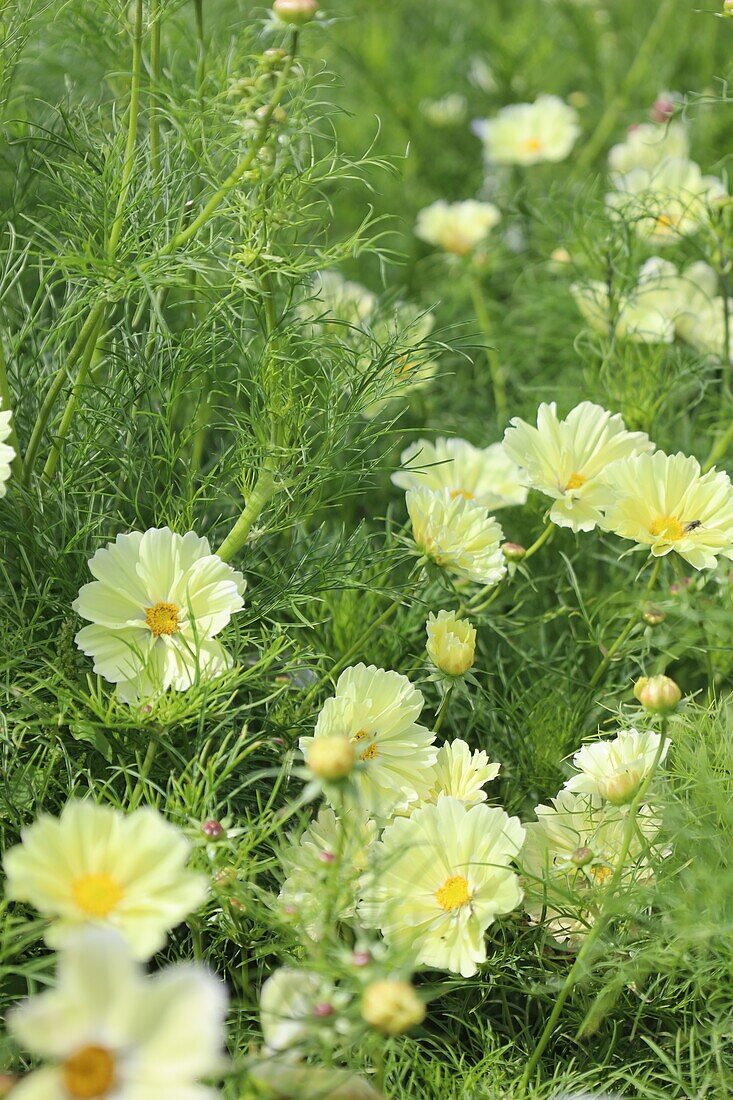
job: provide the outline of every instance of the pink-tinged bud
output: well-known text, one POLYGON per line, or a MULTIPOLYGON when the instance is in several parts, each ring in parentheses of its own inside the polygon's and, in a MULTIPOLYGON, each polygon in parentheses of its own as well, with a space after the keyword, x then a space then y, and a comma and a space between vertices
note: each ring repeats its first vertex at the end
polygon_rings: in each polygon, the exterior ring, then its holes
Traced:
POLYGON ((650 110, 650 116, 653 121, 660 124, 664 123, 675 113, 675 105, 672 100, 664 96, 660 96, 654 102, 650 110))
POLYGON ((334 1013, 334 1009, 333 1005, 327 1002, 321 1002, 313 1006, 313 1015, 317 1018, 326 1018, 330 1016, 334 1013))
POLYGON ((653 607, 648 607, 643 613, 643 619, 649 626, 656 626, 665 621, 666 616, 664 612, 657 608, 653 607))
POLYGON ((367 951, 362 950, 360 951, 354 951, 352 955, 352 962, 354 966, 361 967, 368 965, 371 961, 371 954, 367 951))
POLYGON ((277 18, 287 24, 299 26, 310 22, 315 16, 319 6, 316 0, 274 0, 272 9, 277 18))
POLYGON ((572 863, 578 867, 584 867, 593 860, 593 852, 588 846, 581 846, 574 850, 570 857, 572 863))
POLYGON ((505 542, 502 546, 502 552, 504 556, 508 561, 517 562, 523 559, 526 554, 526 548, 520 544, 509 542, 505 542))
POLYGON ((324 850, 319 853, 318 858, 321 862, 328 864, 332 864, 335 860, 335 854, 329 851, 324 850))
POLYGON ((654 713, 665 715, 675 711, 682 697, 681 690, 674 680, 664 675, 649 677, 641 677, 634 686, 634 695, 638 702, 646 709, 654 713))
POLYGON ((202 823, 201 828, 202 833, 210 840, 217 840, 224 836, 224 828, 218 820, 214 819, 208 819, 202 823))
POLYGON ((289 916, 293 916, 296 915, 297 911, 296 907, 292 905, 288 904, 283 906, 283 913, 289 916))

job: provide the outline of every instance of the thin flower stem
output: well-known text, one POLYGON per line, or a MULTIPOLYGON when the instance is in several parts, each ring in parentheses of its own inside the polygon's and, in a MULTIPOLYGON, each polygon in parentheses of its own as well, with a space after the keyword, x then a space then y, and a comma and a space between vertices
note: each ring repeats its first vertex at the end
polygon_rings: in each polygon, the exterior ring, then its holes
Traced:
POLYGON ((455 685, 451 683, 446 687, 433 727, 433 732, 437 734, 441 727, 448 709, 449 702, 455 685))
POLYGON ((128 129, 121 183, 115 216, 110 232, 106 250, 108 261, 114 261, 122 230, 125 210, 133 172, 139 112, 140 91, 142 72, 143 16, 143 0, 136 0, 135 23, 133 47, 132 75, 128 123, 128 129))
POLYGON ((483 336, 486 342, 485 351, 491 377, 495 408, 497 420, 501 423, 505 421, 507 413, 507 403, 503 372, 497 350, 492 344, 492 325, 484 299, 484 291, 478 276, 472 271, 469 276, 469 288, 477 320, 483 336))
POLYGON ((151 27, 150 48, 150 109, 149 124, 151 171, 155 185, 159 181, 161 174, 161 142, 160 109, 159 99, 161 78, 161 25, 160 0, 150 0, 150 23, 151 27))
POLYGON ((22 461, 16 431, 12 397, 7 374, 7 367, 3 343, 0 337, 0 408, 6 412, 11 412, 10 429, 8 437, 8 443, 13 449, 15 453, 11 466, 14 476, 22 477, 22 461))
POLYGON ((657 7, 656 12, 636 55, 619 90, 607 107, 590 138, 577 156, 571 178, 576 179, 589 168, 609 141, 621 115, 627 106, 631 95, 643 77, 648 67, 653 61, 659 45, 667 29, 668 24, 677 7, 676 0, 663 0, 657 7))
POLYGON ((529 559, 541 549, 544 544, 550 540, 555 530, 555 526, 552 522, 548 522, 544 529, 534 543, 529 547, 521 560, 525 561, 529 559))
POLYGON ((535 1048, 528 1062, 520 1083, 520 1089, 526 1090, 551 1037, 568 997, 585 968, 586 960, 591 953, 595 944, 607 927, 612 902, 622 878, 631 843, 637 826, 637 815, 658 768, 667 739, 667 719, 663 718, 659 745, 650 769, 629 807, 616 865, 607 889, 601 910, 593 926, 587 935, 558 995, 551 1013, 535 1048))
MULTIPOLYGON (((496 600, 503 589, 508 574, 505 574, 497 584, 485 587, 470 600, 467 604, 460 607, 459 614, 463 614, 467 612, 477 613, 486 609, 496 600), (480 602, 489 592, 488 598, 480 602)), ((539 551, 551 538, 556 527, 549 521, 539 536, 526 552, 521 560, 526 561, 539 551)))
POLYGON ((275 473, 271 461, 266 461, 258 477, 253 489, 239 518, 232 529, 218 548, 217 553, 222 560, 227 562, 232 560, 245 544, 251 529, 274 494, 276 488, 275 473))
POLYGON ((660 572, 662 557, 657 557, 645 589, 643 598, 635 612, 629 619, 624 628, 608 650, 591 678, 589 685, 591 689, 595 688, 603 677, 615 655, 623 645, 640 620, 643 610, 644 602, 655 586, 660 572))
POLYGON ((129 808, 134 809, 140 801, 144 792, 144 788, 156 756, 159 744, 158 737, 152 737, 148 746, 145 757, 140 768, 137 781, 129 800, 129 808))
POLYGON ((104 319, 103 312, 95 329, 88 341, 80 362, 75 382, 63 413, 57 434, 52 443, 51 448, 41 475, 44 481, 49 481, 55 472, 60 457, 62 444, 68 432, 78 399, 85 382, 96 351, 104 319))

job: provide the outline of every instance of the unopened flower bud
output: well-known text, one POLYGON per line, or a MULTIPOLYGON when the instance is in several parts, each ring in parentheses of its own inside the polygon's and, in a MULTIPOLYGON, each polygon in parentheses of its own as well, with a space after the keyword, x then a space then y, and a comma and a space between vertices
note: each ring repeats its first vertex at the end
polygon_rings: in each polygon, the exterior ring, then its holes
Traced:
POLYGON ((361 1015, 368 1024, 385 1035, 396 1035, 404 1033, 414 1026, 422 1022, 425 1017, 425 1007, 410 983, 402 980, 384 979, 373 982, 366 987, 361 1001, 361 1015))
POLYGON ((566 247, 556 247, 550 255, 550 263, 553 268, 561 268, 570 264, 571 262, 571 256, 566 247))
POLYGON ((308 750, 306 760, 308 766, 317 777, 326 781, 336 781, 346 778, 351 772, 356 762, 356 754, 353 744, 344 736, 336 735, 316 738, 308 750))
POLYGON ((589 102, 588 96, 584 91, 576 90, 569 93, 567 99, 569 104, 576 109, 582 109, 588 106, 589 102))
POLYGON ((668 95, 660 94, 651 106, 650 113, 651 120, 657 123, 662 124, 668 121, 675 111, 675 101, 668 95))
POLYGON ((624 805, 630 802, 636 794, 642 782, 642 773, 637 769, 629 769, 629 770, 615 774, 606 778, 599 778, 597 782, 598 793, 607 801, 616 806, 624 805))
POLYGON ((427 632, 427 653, 433 664, 442 672, 449 676, 457 677, 462 676, 473 667, 475 652, 476 630, 468 620, 458 618, 457 613, 441 610, 436 617, 430 612, 426 626, 427 632))
POLYGON ((277 18, 287 24, 299 26, 310 22, 315 16, 319 6, 316 0, 274 0, 272 9, 277 18))
POLYGON ((334 1014, 334 1008, 332 1004, 328 1002, 321 1002, 314 1005, 313 1010, 313 1015, 317 1018, 326 1018, 334 1014))
POLYGON ((271 48, 264 51, 263 60, 266 65, 271 68, 279 68, 287 57, 287 53, 285 50, 276 48, 271 48))
POLYGON ((571 862, 578 867, 583 867, 593 860, 593 851, 588 846, 582 846, 575 849, 570 856, 571 862))
POLYGON ((634 695, 638 702, 647 710, 660 714, 668 714, 675 711, 682 697, 681 690, 674 680, 664 675, 649 677, 641 677, 634 686, 634 695))
POLYGON ((352 958, 352 962, 354 966, 362 967, 368 965, 371 961, 371 955, 368 951, 362 950, 353 951, 352 958))
POLYGON ((210 840, 219 840, 224 834, 224 828, 218 820, 214 819, 208 819, 202 823, 201 828, 202 833, 210 840))
POLYGON ((507 560, 513 562, 517 562, 523 559, 526 554, 526 548, 520 544, 509 542, 505 542, 502 546, 502 553, 507 560))
POLYGON ((655 607, 648 607, 643 613, 643 619, 649 626, 656 626, 665 621, 666 616, 664 612, 655 607))
POLYGON ((320 861, 326 864, 331 864, 335 862, 335 854, 330 851, 324 850, 319 853, 318 857, 320 861))

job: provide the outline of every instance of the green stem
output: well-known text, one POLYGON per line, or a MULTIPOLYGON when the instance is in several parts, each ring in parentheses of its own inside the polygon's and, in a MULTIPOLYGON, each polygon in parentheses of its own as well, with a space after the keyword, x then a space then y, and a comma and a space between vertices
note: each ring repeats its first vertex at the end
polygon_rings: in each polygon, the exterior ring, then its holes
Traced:
POLYGON ((11 412, 10 429, 8 437, 8 443, 13 449, 15 453, 11 464, 11 468, 15 477, 22 478, 22 462, 16 430, 12 398, 7 372, 7 367, 3 343, 0 337, 0 409, 11 412))
POLYGON ((274 494, 276 489, 275 474, 269 459, 261 470, 254 487, 239 518, 216 552, 223 561, 231 561, 245 544, 252 527, 274 494))
POLYGON ((615 869, 608 886, 603 905, 595 923, 587 935, 562 987, 538 1042, 528 1062, 520 1083, 520 1089, 526 1089, 553 1032, 568 997, 575 985, 578 977, 585 968, 586 960, 591 953, 595 944, 607 926, 612 902, 622 877, 631 843, 635 832, 638 813, 661 760, 667 737, 667 718, 662 720, 662 728, 659 745, 649 772, 629 806, 621 844, 615 869))
POLYGON ((437 734, 439 731, 448 709, 448 705, 455 685, 451 683, 446 687, 433 727, 433 732, 437 734))
POLYGON ((643 613, 644 602, 656 584, 661 567, 662 557, 657 557, 644 592, 644 597, 636 611, 629 619, 620 634, 612 644, 591 678, 589 685, 591 689, 595 688, 603 677, 615 655, 625 642, 635 627, 639 622, 643 613))
POLYGON ((131 810, 135 808, 141 800, 145 785, 157 753, 159 742, 157 737, 153 737, 148 745, 145 757, 139 771, 138 779, 135 787, 130 797, 129 806, 131 810))
POLYGON ((98 342, 104 319, 103 312, 95 329, 88 341, 81 358, 76 378, 63 413, 57 434, 53 441, 41 476, 44 481, 49 481, 55 472, 60 457, 62 444, 68 432, 81 391, 85 383, 93 358, 98 346, 98 342))
POLYGON ((115 216, 110 232, 107 247, 107 257, 110 262, 114 260, 121 235, 126 205, 133 173, 139 111, 140 90, 142 73, 143 15, 143 0, 136 0, 135 21, 133 44, 132 79, 131 86, 127 137, 122 176, 115 216))
POLYGON ((626 109, 631 95, 644 75, 648 66, 654 59, 671 17, 678 8, 677 0, 661 0, 657 7, 654 17, 620 88, 607 107, 590 138, 577 156, 571 179, 575 179, 591 165, 610 139, 622 113, 626 109))
MULTIPOLYGON (((733 418, 727 429, 718 438, 713 445, 707 457, 702 466, 703 472, 707 472, 724 456, 733 442, 733 418)), ((726 407, 725 417, 729 417, 730 413, 729 409, 726 407)))
POLYGON ((161 174, 161 140, 159 95, 161 79, 161 23, 160 0, 150 0, 150 19, 151 29, 150 52, 150 143, 151 172, 155 184, 159 181, 161 174))
POLYGON ((526 561, 536 554, 542 547, 552 536, 555 529, 555 525, 549 521, 539 536, 532 545, 528 548, 521 561, 526 561))
POLYGON ((485 351, 491 377, 495 408, 498 422, 502 423, 506 420, 507 410, 507 403, 503 372, 496 348, 492 346, 492 325, 484 299, 483 287, 477 275, 471 271, 469 278, 469 288, 477 320, 483 336, 486 342, 485 351))

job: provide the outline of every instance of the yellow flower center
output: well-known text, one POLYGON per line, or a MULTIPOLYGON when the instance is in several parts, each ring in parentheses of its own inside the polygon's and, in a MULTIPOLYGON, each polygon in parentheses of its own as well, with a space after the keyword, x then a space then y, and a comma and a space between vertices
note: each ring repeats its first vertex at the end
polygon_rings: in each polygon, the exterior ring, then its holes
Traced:
POLYGON ((524 140, 522 143, 522 147, 525 152, 535 153, 540 151, 542 147, 542 141, 536 137, 532 137, 524 140))
POLYGON ((596 865, 590 869, 590 873, 593 879, 595 885, 603 885, 610 880, 613 874, 613 869, 606 865, 596 865))
POLYGON ((446 911, 451 911, 461 907, 470 901, 469 887, 466 878, 460 875, 450 876, 436 892, 436 899, 441 908, 446 911))
MULTIPOLYGON (((375 759, 378 755, 378 749, 376 743, 373 742, 361 753, 359 758, 363 761, 375 759)), ((361 730, 356 733, 354 739, 357 743, 365 740, 372 736, 366 730, 361 730)))
POLYGON ((65 1089, 69 1096, 78 1100, 93 1100, 109 1095, 115 1084, 115 1064, 113 1056, 104 1047, 89 1045, 80 1049, 61 1064, 60 1071, 65 1089))
POLYGON ((153 606, 146 609, 146 622, 152 633, 156 638, 162 635, 171 635, 177 633, 179 629, 178 608, 175 604, 166 602, 158 602, 153 606))
POLYGON ((122 897, 122 889, 116 880, 106 873, 93 873, 84 875, 74 880, 72 884, 72 895, 75 902, 84 913, 91 917, 104 918, 116 907, 122 897))
POLYGON ((450 491, 450 498, 453 500, 460 498, 471 501, 476 499, 474 494, 467 490, 461 488, 457 488, 450 491))
POLYGON ((685 529, 683 525, 677 518, 670 516, 660 516, 651 523, 649 530, 654 537, 660 537, 669 541, 675 541, 681 539, 685 533, 685 529))
POLYGON ((565 487, 566 491, 580 489, 587 483, 588 479, 587 477, 577 472, 572 472, 565 487))
POLYGON ((677 221, 673 216, 668 213, 663 213, 655 219, 657 229, 664 230, 676 228, 677 221))

